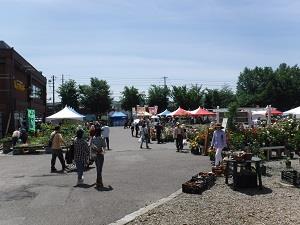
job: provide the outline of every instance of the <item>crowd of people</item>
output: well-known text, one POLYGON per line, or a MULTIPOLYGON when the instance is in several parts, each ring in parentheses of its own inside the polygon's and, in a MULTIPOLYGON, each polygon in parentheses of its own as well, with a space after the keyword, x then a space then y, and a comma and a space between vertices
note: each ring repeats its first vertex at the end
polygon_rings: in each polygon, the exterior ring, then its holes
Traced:
MULTIPOLYGON (((164 142, 162 135, 165 127, 165 123, 161 123, 159 120, 155 122, 152 121, 148 118, 145 118, 137 120, 132 120, 130 128, 131 128, 131 133, 132 137, 140 138, 139 143, 140 141, 140 148, 143 149, 143 143, 145 143, 147 149, 151 149, 148 144, 151 143, 151 138, 150 133, 151 127, 155 130, 157 143, 159 144, 164 142)), ((222 157, 222 151, 227 145, 225 132, 221 129, 225 128, 219 123, 215 123, 217 124, 212 124, 215 130, 211 142, 211 148, 215 148, 215 166, 221 165, 222 157)), ((187 132, 184 124, 180 124, 177 120, 172 120, 167 123, 172 127, 173 131, 173 138, 175 142, 176 150, 177 152, 181 152, 183 150, 184 142, 187 138, 187 132)))
POLYGON ((140 146, 141 150, 143 147, 143 143, 145 143, 147 149, 151 149, 150 148, 148 144, 151 143, 151 128, 155 130, 155 138, 158 144, 164 143, 164 139, 163 139, 162 135, 164 131, 166 123, 170 125, 173 129, 173 138, 175 141, 176 147, 176 151, 179 152, 183 150, 183 145, 184 139, 187 139, 187 133, 184 124, 181 124, 175 120, 173 120, 165 122, 161 122, 160 120, 152 121, 148 118, 141 118, 143 119, 133 120, 131 122, 131 127, 130 125, 131 133, 132 137, 136 137, 139 138, 140 146))
MULTIPOLYGON (((95 161, 97 173, 96 182, 96 187, 99 188, 103 187, 102 174, 102 170, 104 162, 104 156, 105 150, 110 150, 110 127, 105 123, 96 121, 85 123, 86 129, 84 129, 80 126, 78 126, 71 145, 72 157, 72 163, 76 166, 77 174, 77 184, 79 185, 84 183, 84 178, 83 174, 86 167, 95 161), (84 130, 88 130, 88 134, 84 134, 84 130)), ((173 139, 175 142, 176 151, 180 153, 183 149, 185 139, 187 139, 187 133, 184 124, 179 123, 177 120, 165 121, 156 120, 152 121, 148 118, 144 118, 130 121, 125 128, 130 124, 130 128, 132 137, 139 138, 139 146, 142 150, 145 144, 146 149, 150 149, 151 139, 156 140, 158 145, 165 142, 163 135, 165 127, 172 127, 173 135, 173 139), (154 130, 155 136, 151 135, 151 130, 154 130)), ((63 154, 62 146, 67 146, 60 131, 60 126, 56 126, 49 139, 49 146, 52 150, 51 167, 51 173, 58 172, 55 166, 56 162, 56 158, 58 158, 62 168, 61 173, 69 170, 64 157, 63 154)), ((211 144, 211 147, 216 149, 215 162, 215 166, 219 165, 222 159, 221 154, 222 150, 226 145, 226 141, 225 134, 220 124, 216 124, 211 144)), ((25 127, 20 127, 20 129, 15 130, 12 135, 13 146, 18 142, 26 143, 28 137, 25 127)))
MULTIPOLYGON (((80 126, 77 128, 75 137, 74 138, 69 151, 72 151, 72 162, 76 165, 77 175, 77 185, 80 185, 84 183, 84 175, 83 177, 84 170, 89 164, 95 162, 96 166, 97 175, 96 180, 96 188, 103 188, 102 174, 102 170, 104 162, 104 157, 105 149, 110 150, 109 145, 109 136, 110 130, 106 123, 102 124, 97 121, 95 122, 85 124, 88 131, 88 138, 85 138, 84 129, 80 126)), ((51 167, 51 172, 57 172, 57 169, 55 168, 56 158, 58 158, 61 164, 62 168, 61 172, 68 171, 69 169, 63 156, 62 146, 67 145, 64 140, 60 131, 60 126, 56 126, 54 130, 50 136, 50 146, 52 150, 51 167)))

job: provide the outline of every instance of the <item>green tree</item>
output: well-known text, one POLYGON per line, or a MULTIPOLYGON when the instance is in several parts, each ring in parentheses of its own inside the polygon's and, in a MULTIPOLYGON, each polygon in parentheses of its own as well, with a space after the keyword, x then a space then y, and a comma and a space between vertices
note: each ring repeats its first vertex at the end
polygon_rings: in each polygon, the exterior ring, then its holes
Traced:
POLYGON ((205 90, 204 105, 205 108, 215 108, 218 106, 220 106, 222 108, 228 107, 228 105, 236 99, 235 96, 234 92, 228 87, 230 86, 224 85, 220 90, 218 89, 207 89, 205 90))
POLYGON ((58 87, 58 94, 61 98, 62 105, 64 106, 66 105, 71 107, 75 109, 76 110, 78 110, 79 106, 79 91, 75 81, 74 80, 71 80, 67 81, 58 87))
POLYGON ((110 96, 110 87, 106 81, 104 80, 100 80, 97 78, 91 78, 90 83, 90 85, 83 85, 79 86, 81 103, 89 112, 94 113, 99 115, 105 113, 111 109, 112 98, 110 96))
POLYGON ((203 100, 204 90, 202 90, 202 86, 194 85, 190 86, 192 87, 188 89, 186 85, 182 86, 172 86, 172 88, 171 95, 177 107, 180 106, 185 109, 190 109, 190 110, 198 108, 201 104, 202 106, 203 100))
POLYGON ((139 93, 139 90, 136 88, 132 86, 131 87, 125 86, 123 91, 120 93, 122 94, 121 101, 121 105, 122 109, 129 111, 132 111, 132 107, 134 107, 137 105, 141 105, 145 102, 144 95, 139 93))
POLYGON ((186 85, 182 86, 172 86, 172 88, 171 95, 173 99, 176 106, 179 107, 179 106, 185 109, 188 109, 189 105, 188 100, 189 99, 188 94, 188 89, 186 85))
POLYGON ((266 67, 262 68, 256 67, 252 69, 245 68, 243 72, 240 74, 237 85, 237 100, 241 106, 257 106, 255 105, 265 106, 270 104, 274 107, 284 110, 299 106, 300 104, 300 68, 296 65, 291 67, 284 63, 283 62, 274 72, 271 67, 266 67))
POLYGON ((155 85, 151 85, 151 86, 148 91, 148 99, 147 103, 149 106, 153 106, 157 105, 158 107, 158 111, 160 112, 166 109, 168 106, 169 99, 168 98, 170 91, 167 87, 164 87, 155 85))
POLYGON ((298 66, 296 65, 292 67, 288 66, 284 63, 280 65, 279 66, 274 72, 277 80, 276 86, 272 87, 274 88, 273 96, 271 96, 271 97, 273 101, 271 104, 277 107, 282 110, 287 110, 291 108, 298 107, 300 104, 300 70, 298 66))
POLYGON ((234 124, 235 124, 235 120, 239 106, 237 102, 231 102, 228 106, 228 112, 226 113, 226 117, 228 117, 228 121, 227 124, 229 129, 231 130, 235 130, 236 128, 234 124))
POLYGON ((197 109, 199 106, 203 105, 204 91, 203 89, 202 91, 202 86, 194 85, 193 85, 189 88, 188 92, 189 100, 189 107, 187 107, 191 110, 197 109))
POLYGON ((240 75, 238 79, 237 88, 237 100, 241 106, 255 107, 257 105, 264 105, 271 104, 270 99, 274 92, 274 86, 276 86, 276 78, 271 67, 267 67, 261 68, 256 66, 253 70, 246 68, 244 70, 240 75))

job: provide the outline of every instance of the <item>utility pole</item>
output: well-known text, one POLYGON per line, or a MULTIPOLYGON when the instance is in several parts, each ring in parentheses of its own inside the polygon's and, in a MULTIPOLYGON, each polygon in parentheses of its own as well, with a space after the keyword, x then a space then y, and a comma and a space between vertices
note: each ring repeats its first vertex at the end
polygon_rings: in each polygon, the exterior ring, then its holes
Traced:
POLYGON ((52 84, 53 98, 53 109, 55 113, 55 77, 53 74, 52 79, 52 84))
POLYGON ((168 77, 165 76, 163 77, 164 81, 164 87, 166 88, 167 87, 166 80, 168 77))
POLYGON ((53 112, 55 112, 55 78, 56 78, 53 74, 51 78, 53 79, 49 79, 49 83, 53 85, 51 86, 50 84, 49 87, 52 88, 52 93, 53 91, 52 96, 52 102, 53 112))
POLYGON ((64 82, 64 75, 62 73, 62 79, 61 77, 62 84, 63 86, 64 82))

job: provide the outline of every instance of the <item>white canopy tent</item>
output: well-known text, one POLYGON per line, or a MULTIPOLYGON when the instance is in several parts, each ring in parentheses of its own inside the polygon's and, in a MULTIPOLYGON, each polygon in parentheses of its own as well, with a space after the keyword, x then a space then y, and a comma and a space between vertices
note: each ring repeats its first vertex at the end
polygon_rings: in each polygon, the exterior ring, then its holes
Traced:
POLYGON ((46 121, 49 121, 63 119, 69 119, 80 120, 82 121, 85 116, 82 115, 78 113, 73 109, 67 106, 65 106, 65 108, 58 112, 48 117, 46 117, 46 121))
POLYGON ((297 107, 293 109, 291 109, 287 111, 283 112, 283 115, 294 115, 297 117, 295 118, 300 118, 300 106, 298 107, 297 107))

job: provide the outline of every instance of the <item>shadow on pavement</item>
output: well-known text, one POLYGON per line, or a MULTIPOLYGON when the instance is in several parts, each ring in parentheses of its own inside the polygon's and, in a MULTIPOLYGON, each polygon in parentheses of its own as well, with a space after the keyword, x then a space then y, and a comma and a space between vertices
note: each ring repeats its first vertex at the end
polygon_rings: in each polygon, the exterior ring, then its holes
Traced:
POLYGON ((79 188, 86 188, 84 189, 90 188, 96 185, 96 183, 92 183, 94 184, 89 185, 91 184, 78 184, 72 187, 79 188))
POLYGON ((101 191, 112 191, 113 190, 112 186, 108 185, 107 187, 103 186, 105 187, 98 187, 100 188, 95 187, 96 190, 101 191))
MULTIPOLYGON (((273 192, 272 189, 271 189, 267 187, 263 186, 261 190, 257 187, 258 188, 237 188, 236 191, 237 191, 244 194, 251 196, 260 195, 264 195, 269 194, 273 192)), ((233 185, 231 185, 230 186, 233 190, 233 185)))

